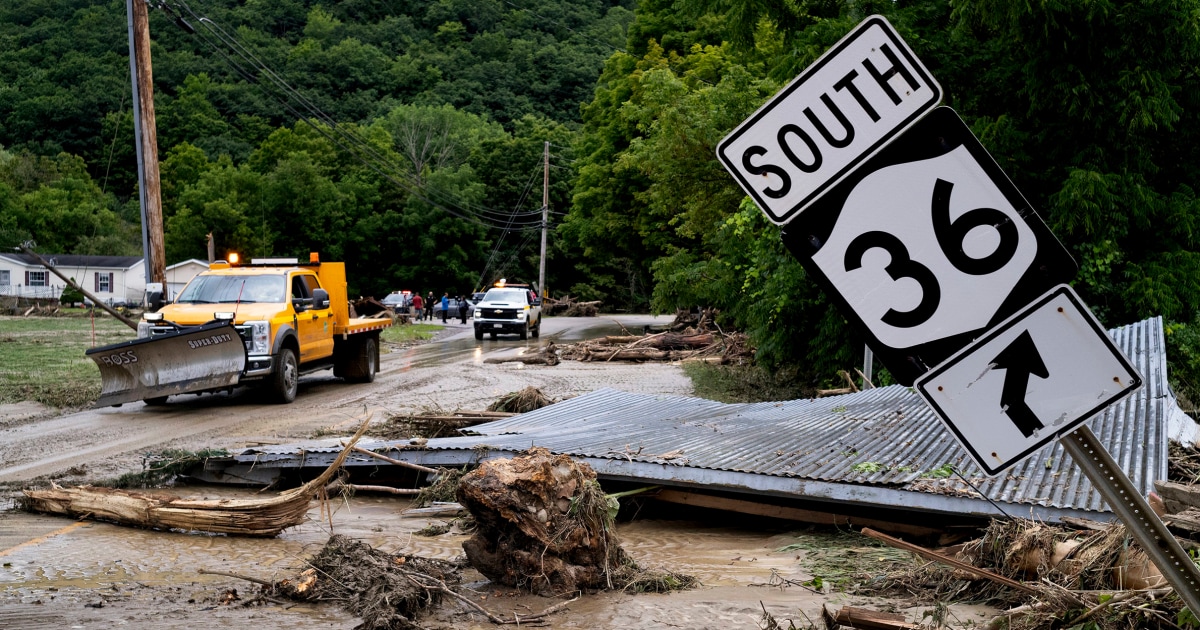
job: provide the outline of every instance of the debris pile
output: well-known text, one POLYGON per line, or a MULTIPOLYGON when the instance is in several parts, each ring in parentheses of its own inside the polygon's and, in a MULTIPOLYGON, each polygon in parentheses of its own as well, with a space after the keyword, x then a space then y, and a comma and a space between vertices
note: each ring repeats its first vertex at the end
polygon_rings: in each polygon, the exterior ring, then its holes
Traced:
POLYGON ((696 582, 692 577, 667 571, 644 571, 623 551, 613 525, 618 506, 616 498, 602 492, 591 467, 563 455, 554 455, 544 448, 536 447, 515 458, 486 461, 462 478, 457 494, 458 500, 475 518, 476 532, 463 546, 471 566, 494 582, 543 594, 566 594, 586 589, 627 589, 645 591, 664 591, 693 586, 696 582))
POLYGON ((690 360, 721 364, 749 362, 753 357, 754 352, 744 334, 738 333, 723 334, 714 332, 680 333, 667 331, 659 333, 637 336, 632 335, 608 336, 600 339, 562 346, 560 353, 563 359, 582 361, 675 361, 690 360))
POLYGON ((550 399, 538 388, 530 386, 521 390, 504 395, 488 407, 487 411, 496 412, 525 413, 551 405, 555 402, 550 399))
POLYGON ((542 306, 544 314, 548 316, 563 315, 571 317, 589 317, 598 315, 601 300, 593 301, 579 302, 574 298, 568 295, 557 299, 549 297, 544 298, 542 306))
POLYGON ((460 429, 509 417, 516 414, 508 412, 469 410, 446 411, 440 408, 432 408, 413 413, 398 414, 391 416, 382 424, 371 429, 372 435, 386 440, 397 440, 413 438, 421 438, 430 439, 440 437, 460 435, 460 429))
POLYGON ((1183 606, 1174 595, 1159 571, 1126 532, 1123 525, 1078 520, 1081 528, 1050 525, 1018 519, 993 522, 981 538, 936 552, 866 530, 862 533, 915 553, 938 564, 922 563, 908 566, 867 581, 856 589, 857 594, 897 593, 933 601, 952 601, 968 594, 973 601, 986 601, 1010 607, 986 627, 1015 629, 1060 627, 1113 628, 1147 628, 1174 627, 1160 623, 1166 619, 1175 620, 1183 606))
POLYGON ((336 601, 348 612, 362 619, 361 629, 417 628, 414 621, 422 612, 441 604, 444 596, 459 597, 452 589, 461 582, 459 567, 449 562, 413 556, 389 554, 343 535, 333 534, 319 553, 309 560, 309 568, 293 579, 285 579, 269 587, 270 595, 305 601, 336 601))

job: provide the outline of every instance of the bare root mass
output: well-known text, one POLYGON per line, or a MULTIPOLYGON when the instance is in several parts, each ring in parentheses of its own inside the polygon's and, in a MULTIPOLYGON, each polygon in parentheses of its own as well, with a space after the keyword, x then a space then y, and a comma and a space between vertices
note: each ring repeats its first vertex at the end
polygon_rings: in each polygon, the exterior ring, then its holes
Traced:
POLYGON ((617 502, 603 493, 590 466, 539 447, 513 458, 485 462, 463 478, 458 490, 458 500, 475 518, 477 530, 463 546, 471 566, 498 583, 544 594, 564 594, 593 589, 674 590, 696 584, 692 577, 666 571, 647 572, 639 568, 623 549, 613 527, 617 502))

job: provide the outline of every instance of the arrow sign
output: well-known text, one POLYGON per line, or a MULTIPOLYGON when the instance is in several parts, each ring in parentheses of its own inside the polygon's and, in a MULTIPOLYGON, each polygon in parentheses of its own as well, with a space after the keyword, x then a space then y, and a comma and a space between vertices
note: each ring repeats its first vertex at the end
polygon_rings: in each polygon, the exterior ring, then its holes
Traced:
POLYGON ((1006 370, 999 402, 1001 407, 1026 438, 1045 427, 1025 400, 1030 376, 1034 375, 1044 379, 1050 376, 1029 332, 1025 330, 990 363, 993 370, 1006 370))
POLYGON ((1034 301, 1030 306, 988 330, 986 334, 915 381, 916 390, 945 423, 984 471, 994 476, 1136 390, 1141 384, 1141 378, 1071 288, 1062 284, 1034 301))

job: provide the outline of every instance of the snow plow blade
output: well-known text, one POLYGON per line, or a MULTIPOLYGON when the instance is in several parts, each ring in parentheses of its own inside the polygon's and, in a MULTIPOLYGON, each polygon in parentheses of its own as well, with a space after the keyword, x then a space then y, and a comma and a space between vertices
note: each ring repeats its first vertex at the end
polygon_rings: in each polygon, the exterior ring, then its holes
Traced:
POLYGON ((180 332, 89 349, 85 353, 99 366, 102 379, 102 391, 94 406, 99 407, 118 405, 128 402, 233 386, 237 384, 246 364, 246 352, 243 342, 236 329, 229 322, 208 324, 180 332))

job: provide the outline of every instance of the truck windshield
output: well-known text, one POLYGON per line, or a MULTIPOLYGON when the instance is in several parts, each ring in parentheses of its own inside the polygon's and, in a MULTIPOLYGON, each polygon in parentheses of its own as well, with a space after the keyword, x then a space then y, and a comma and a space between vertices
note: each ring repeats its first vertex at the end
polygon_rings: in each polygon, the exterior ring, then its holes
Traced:
POLYGON ((285 279, 283 275, 201 275, 193 279, 180 294, 177 303, 205 304, 214 303, 233 303, 237 302, 248 303, 284 303, 285 279))
POLYGON ((484 301, 491 302, 512 302, 524 304, 526 300, 524 296, 526 292, 524 289, 516 288, 493 288, 488 291, 484 297, 484 301))

